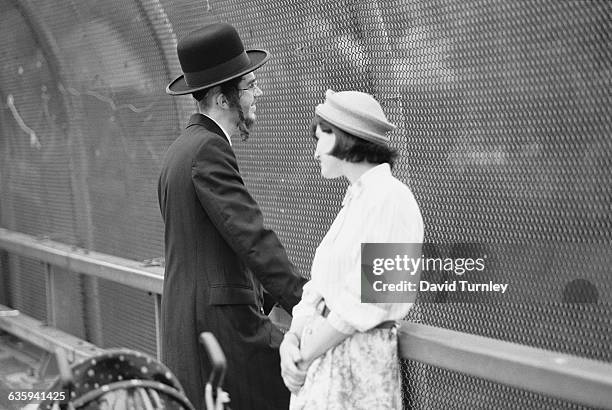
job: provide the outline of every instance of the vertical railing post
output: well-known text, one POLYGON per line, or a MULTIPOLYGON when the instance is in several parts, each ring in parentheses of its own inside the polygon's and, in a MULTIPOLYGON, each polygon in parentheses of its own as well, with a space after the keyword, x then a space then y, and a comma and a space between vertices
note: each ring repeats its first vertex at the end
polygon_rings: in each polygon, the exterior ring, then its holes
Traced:
POLYGON ((155 307, 155 325, 156 347, 156 351, 157 359, 161 361, 161 295, 156 293, 153 295, 155 307))
POLYGON ((45 281, 46 308, 46 324, 49 326, 56 326, 57 315, 56 308, 56 297, 54 287, 54 274, 52 266, 48 263, 44 263, 45 281))
POLYGON ((9 279, 9 270, 8 253, 4 250, 0 249, 0 305, 4 305, 9 306, 9 288, 10 284, 9 279))

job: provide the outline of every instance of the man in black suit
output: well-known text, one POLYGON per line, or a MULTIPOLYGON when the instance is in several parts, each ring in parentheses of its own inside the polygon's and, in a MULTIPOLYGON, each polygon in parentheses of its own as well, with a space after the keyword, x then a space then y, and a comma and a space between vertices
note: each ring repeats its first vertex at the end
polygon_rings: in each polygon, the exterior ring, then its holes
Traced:
POLYGON ((253 72, 269 59, 268 51, 262 50, 245 50, 236 30, 229 24, 217 23, 193 32, 179 42, 177 49, 180 63, 184 74, 168 85, 167 92, 172 95, 192 94, 198 102, 199 113, 193 114, 185 130, 169 148, 164 159, 158 186, 158 198, 165 225, 165 248, 166 268, 162 301, 162 360, 176 375, 196 408, 204 409, 204 391, 210 368, 206 354, 197 341, 201 331, 210 331, 216 336, 227 357, 228 367, 224 388, 230 395, 232 409, 288 409, 289 395, 281 379, 278 349, 283 336, 264 314, 262 285, 270 297, 289 312, 300 299, 302 286, 305 280, 296 273, 275 233, 264 227, 262 214, 257 204, 244 185, 232 147, 232 135, 246 136, 256 117, 256 100, 262 95, 253 72))

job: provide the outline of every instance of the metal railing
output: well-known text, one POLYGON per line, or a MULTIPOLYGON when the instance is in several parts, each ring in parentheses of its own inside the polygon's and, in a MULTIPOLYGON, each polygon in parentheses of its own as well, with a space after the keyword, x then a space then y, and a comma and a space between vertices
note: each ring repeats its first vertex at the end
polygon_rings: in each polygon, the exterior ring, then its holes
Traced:
MULTIPOLYGON (((400 351, 403 358, 481 378, 506 385, 578 403, 601 408, 612 408, 612 364, 597 361, 493 339, 405 321, 400 329, 400 351)), ((0 248, 12 254, 37 260, 47 265, 47 290, 48 322, 52 325, 57 312, 55 308, 53 288, 53 267, 62 268, 72 273, 87 275, 115 282, 151 293, 156 307, 155 316, 158 356, 159 358, 159 320, 161 296, 163 281, 163 268, 144 266, 139 262, 86 250, 0 228, 0 248)), ((10 332, 9 322, 15 318, 0 318, 0 328, 10 332)))

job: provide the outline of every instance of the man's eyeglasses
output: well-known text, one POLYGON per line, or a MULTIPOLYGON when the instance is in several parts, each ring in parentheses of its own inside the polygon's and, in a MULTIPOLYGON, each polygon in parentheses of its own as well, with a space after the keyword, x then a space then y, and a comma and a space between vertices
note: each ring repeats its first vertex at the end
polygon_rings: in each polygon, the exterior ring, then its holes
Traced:
POLYGON ((250 91, 254 93, 256 90, 260 89, 258 85, 257 81, 253 81, 255 82, 250 83, 247 88, 238 88, 238 90, 245 91, 250 91))

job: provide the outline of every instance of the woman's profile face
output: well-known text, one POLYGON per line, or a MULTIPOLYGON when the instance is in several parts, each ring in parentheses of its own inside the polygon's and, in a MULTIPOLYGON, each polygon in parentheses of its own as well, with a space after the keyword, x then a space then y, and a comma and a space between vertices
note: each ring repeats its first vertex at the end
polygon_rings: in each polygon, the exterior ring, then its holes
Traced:
POLYGON ((329 154, 333 149, 336 139, 336 137, 331 128, 329 128, 325 125, 318 124, 316 128, 315 135, 317 142, 314 157, 320 162, 321 174, 324 178, 331 179, 339 177, 343 175, 342 170, 342 160, 339 159, 329 154))

